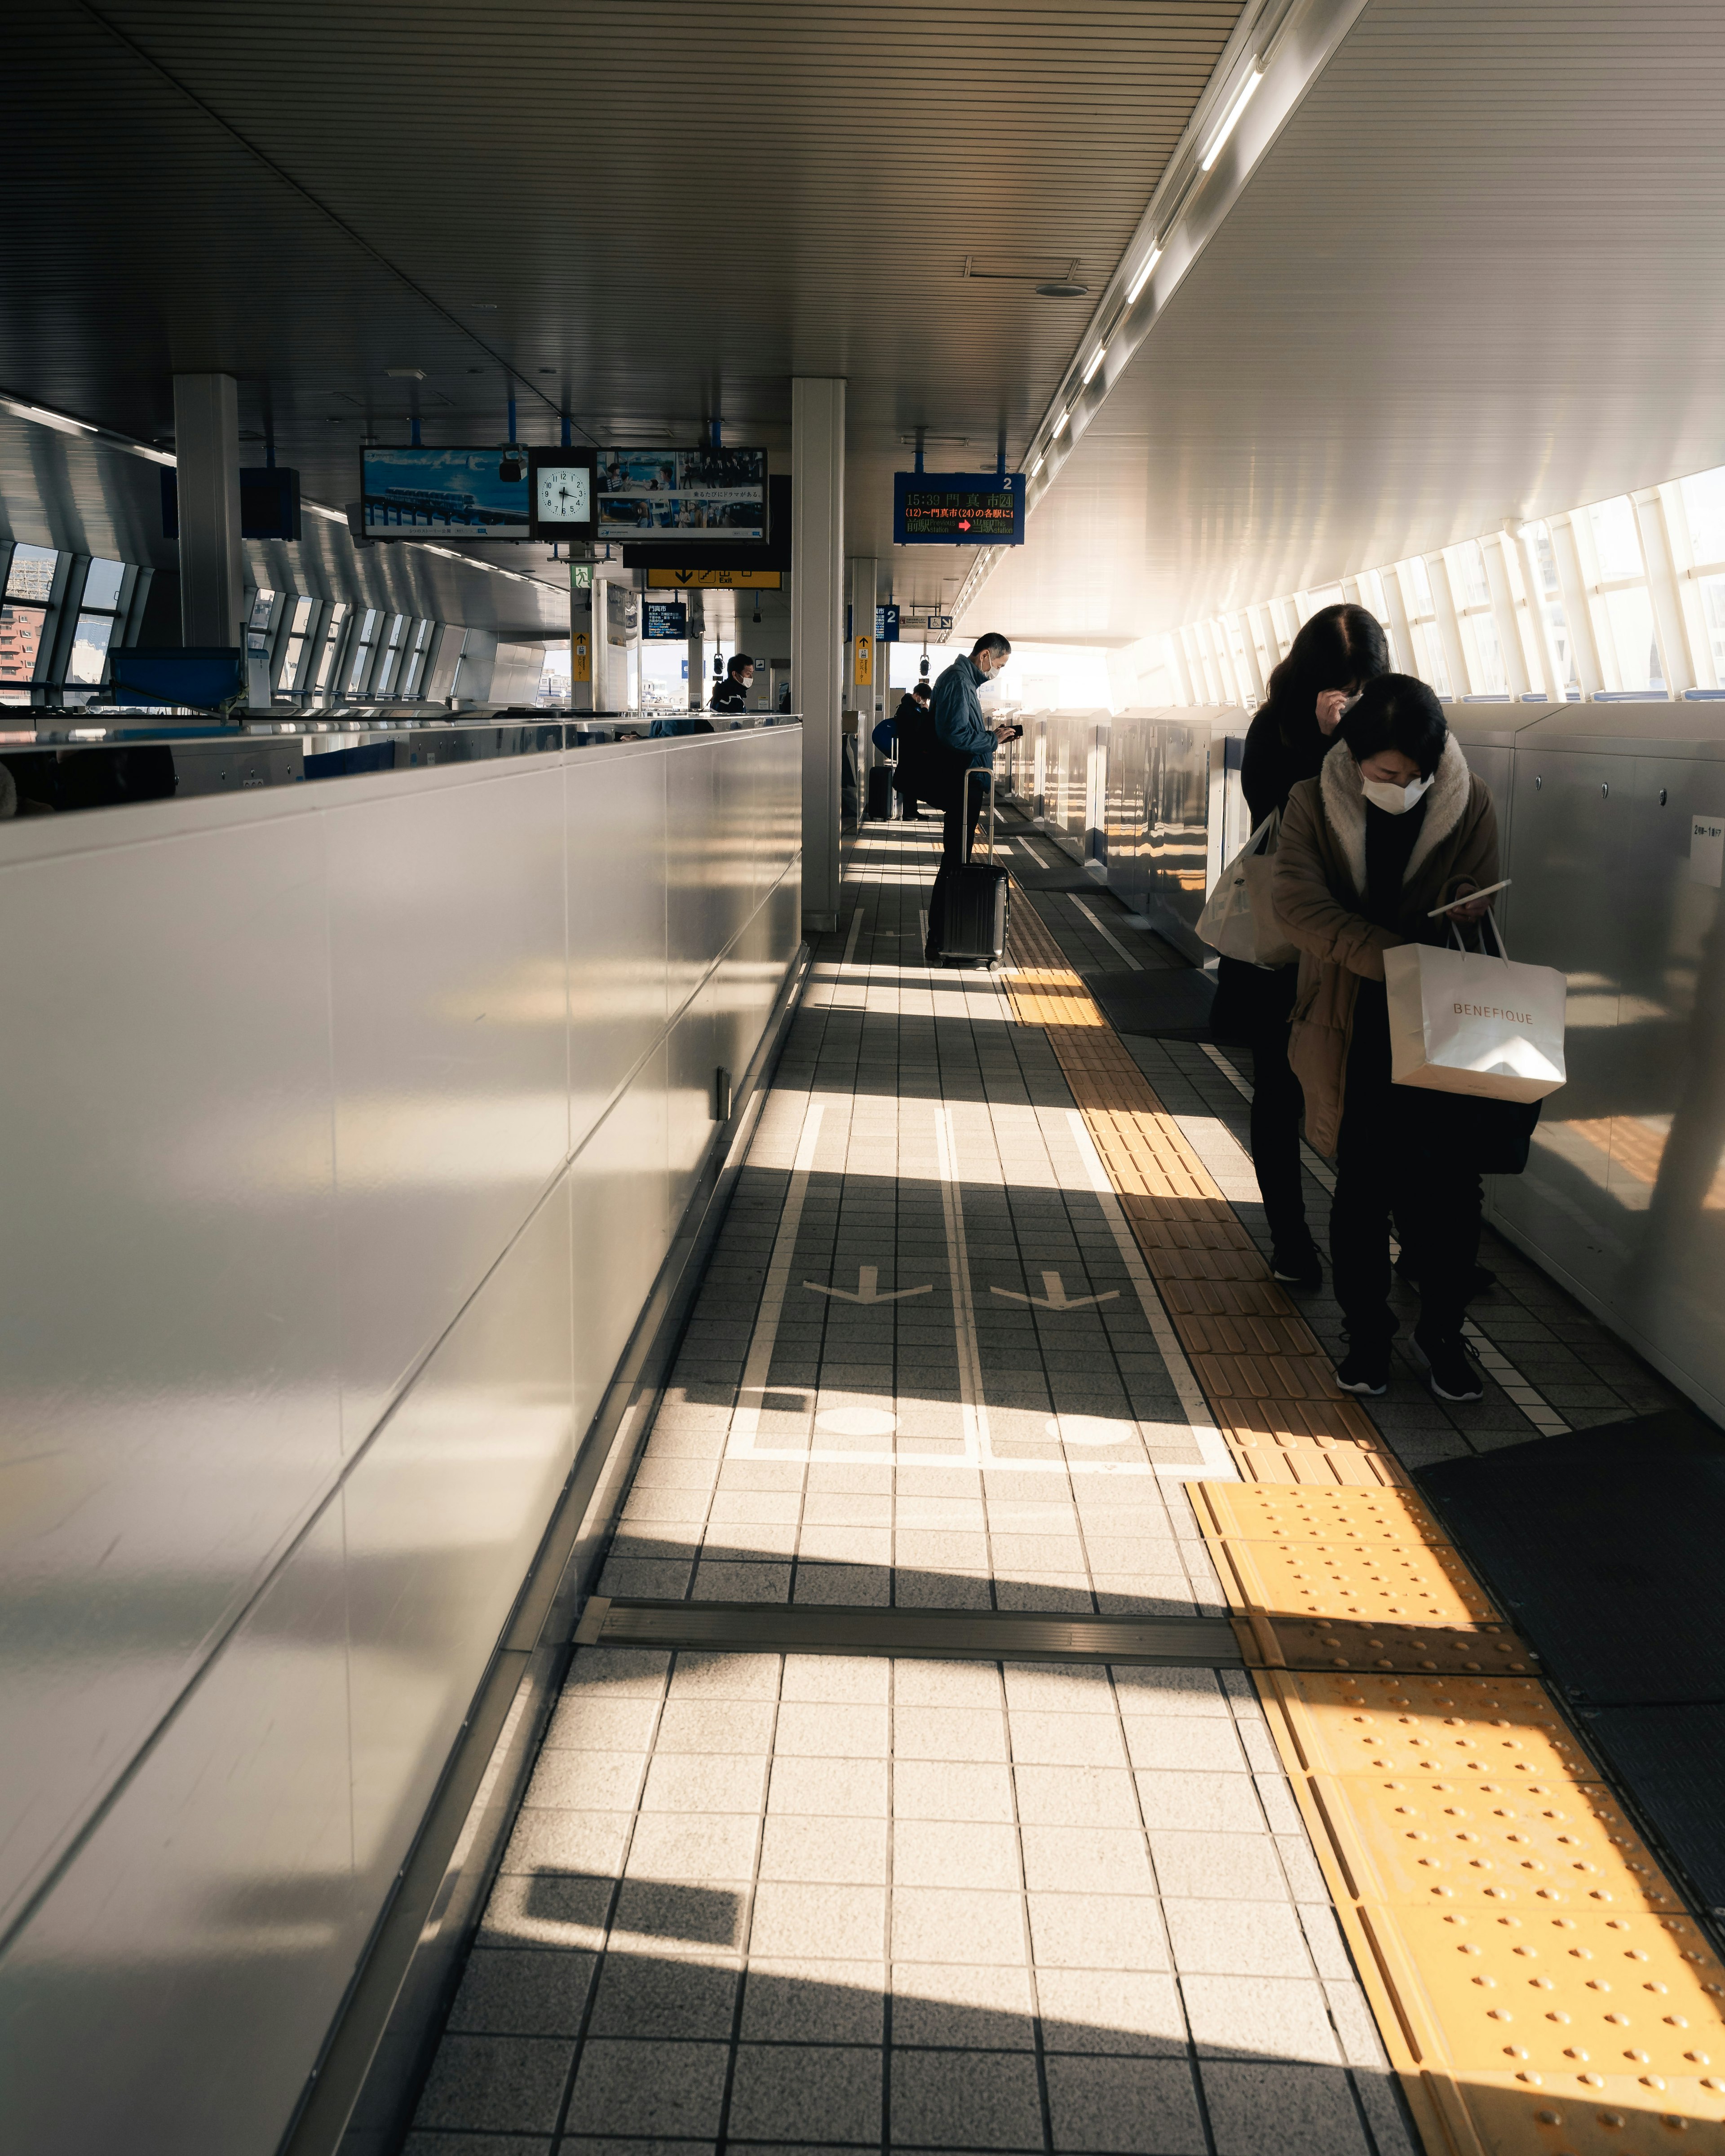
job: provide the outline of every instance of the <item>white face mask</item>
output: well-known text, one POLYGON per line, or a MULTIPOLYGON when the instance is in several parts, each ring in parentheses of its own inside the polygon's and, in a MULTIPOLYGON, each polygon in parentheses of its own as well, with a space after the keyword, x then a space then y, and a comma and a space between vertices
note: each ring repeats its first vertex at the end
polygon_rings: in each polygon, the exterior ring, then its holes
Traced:
POLYGON ((1392 814, 1399 814, 1414 808, 1430 789, 1434 782, 1432 778, 1422 778, 1403 786, 1372 779, 1363 779, 1363 790, 1368 801, 1384 812, 1392 814))

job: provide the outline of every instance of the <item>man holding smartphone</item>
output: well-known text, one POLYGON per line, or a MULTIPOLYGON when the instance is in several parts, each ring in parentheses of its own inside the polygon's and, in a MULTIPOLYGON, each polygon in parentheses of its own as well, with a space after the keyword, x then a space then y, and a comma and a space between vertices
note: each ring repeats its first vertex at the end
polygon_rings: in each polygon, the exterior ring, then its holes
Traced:
POLYGON ((993 631, 978 639, 968 658, 960 654, 937 680, 932 697, 936 770, 942 791, 937 798, 943 811, 942 855, 930 902, 926 957, 930 964, 940 961, 946 886, 952 870, 966 860, 983 803, 983 788, 967 783, 966 774, 973 768, 991 769, 999 739, 1016 737, 1023 729, 1007 721, 992 722, 984 717, 980 703, 981 687, 1003 670, 1011 653, 1009 639, 993 631))

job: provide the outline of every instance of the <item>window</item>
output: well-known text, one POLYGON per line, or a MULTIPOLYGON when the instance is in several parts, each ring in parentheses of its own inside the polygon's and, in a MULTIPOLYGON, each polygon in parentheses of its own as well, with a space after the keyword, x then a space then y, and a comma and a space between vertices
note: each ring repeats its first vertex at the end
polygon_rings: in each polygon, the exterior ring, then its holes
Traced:
POLYGON ((58 556, 56 550, 20 543, 15 548, 6 584, 5 597, 45 604, 51 599, 58 556))
POLYGON ((106 673, 109 654, 120 626, 118 613, 126 585, 126 564, 98 557, 88 562, 81 603, 66 673, 66 686, 99 688, 106 673))
POLYGON ((377 629, 380 618, 379 609, 367 608, 360 624, 352 660, 349 671, 347 690, 352 696, 361 692, 372 660, 377 629))
POLYGON ((1489 696, 1507 693, 1508 685, 1503 656, 1491 605, 1490 583, 1481 548, 1477 542, 1471 540, 1445 552, 1444 557, 1451 581, 1452 595, 1458 593, 1457 614, 1466 663, 1472 692, 1489 696))
POLYGON ((424 695, 423 678, 432 636, 435 624, 427 618, 419 621, 416 627, 409 660, 401 692, 404 698, 413 698, 424 695))
POLYGON ((1688 525, 1693 563, 1697 569, 1725 564, 1725 467, 1681 480, 1680 491, 1688 525))
POLYGON ((336 602, 331 606, 329 621, 317 663, 316 678, 311 686, 321 694, 328 689, 333 668, 339 654, 342 637, 352 609, 350 603, 336 602))
POLYGON ((1399 573, 1413 644, 1413 661, 1415 673, 1445 699, 1453 696, 1436 623, 1435 604, 1426 562, 1416 555, 1397 567, 1394 573, 1399 573))
POLYGON ((289 639, 280 685, 280 692, 292 694, 299 684, 305 660, 307 632, 316 609, 316 602, 308 597, 299 597, 295 599, 290 625, 289 639))
POLYGON ((379 697, 388 697, 394 694, 394 684, 400 664, 409 619, 408 616, 398 614, 392 618, 382 660, 380 674, 373 693, 379 697))

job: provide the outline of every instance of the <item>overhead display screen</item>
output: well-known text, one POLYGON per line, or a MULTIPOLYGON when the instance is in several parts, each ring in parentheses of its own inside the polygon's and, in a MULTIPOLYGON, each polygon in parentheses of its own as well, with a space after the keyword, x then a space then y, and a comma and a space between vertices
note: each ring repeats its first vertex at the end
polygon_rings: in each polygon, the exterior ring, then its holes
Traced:
POLYGON ((531 535, 535 539, 588 539, 593 535, 595 454, 591 449, 534 449, 528 453, 531 516, 531 535))
POLYGON ((1025 478, 1019 473, 1004 479, 994 474, 899 473, 895 475, 895 544, 1019 545, 1024 543, 1025 478))
POLYGON ((526 463, 507 460, 495 448, 365 448, 362 452, 361 511, 364 533, 377 539, 438 534, 465 538, 527 538, 530 532, 530 492, 526 463), (500 476, 500 465, 517 475, 506 479, 500 476))
POLYGON ((648 641, 685 641, 688 635, 688 609, 685 603, 680 602, 661 602, 649 600, 644 603, 643 636, 648 641))
POLYGON ((702 534, 731 542, 764 541, 768 536, 766 452, 760 449, 712 448, 689 450, 615 448, 598 450, 596 539, 639 542, 702 534))

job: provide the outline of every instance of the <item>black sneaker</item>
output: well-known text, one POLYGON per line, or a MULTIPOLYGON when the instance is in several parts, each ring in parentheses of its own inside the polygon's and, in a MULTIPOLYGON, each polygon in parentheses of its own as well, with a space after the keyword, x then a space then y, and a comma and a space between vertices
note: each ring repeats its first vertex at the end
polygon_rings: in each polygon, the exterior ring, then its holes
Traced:
POLYGON ((1387 1391, 1390 1359, 1389 1342, 1384 1342, 1365 1346, 1351 1347, 1348 1354, 1335 1370, 1336 1379, 1342 1390, 1358 1395, 1381 1396, 1387 1391))
POLYGON ((1483 1397, 1483 1378, 1461 1335, 1425 1335, 1417 1327, 1412 1339, 1416 1355, 1427 1369, 1430 1390, 1436 1399, 1454 1403, 1476 1402, 1483 1397))
POLYGON ((1321 1286, 1322 1277, 1321 1260, 1316 1246, 1308 1243, 1302 1250, 1285 1251, 1279 1250, 1273 1251, 1271 1262, 1271 1277, 1280 1284, 1304 1291, 1314 1291, 1321 1286))

